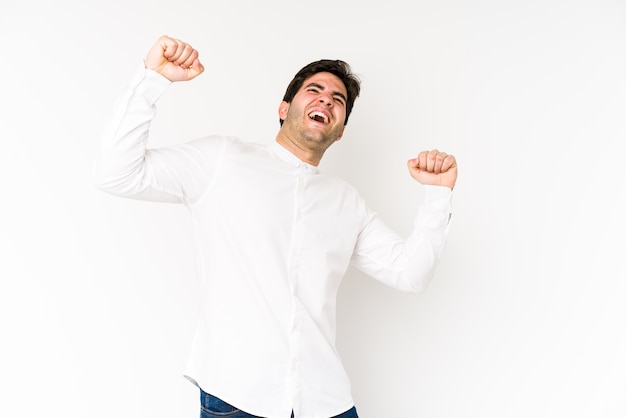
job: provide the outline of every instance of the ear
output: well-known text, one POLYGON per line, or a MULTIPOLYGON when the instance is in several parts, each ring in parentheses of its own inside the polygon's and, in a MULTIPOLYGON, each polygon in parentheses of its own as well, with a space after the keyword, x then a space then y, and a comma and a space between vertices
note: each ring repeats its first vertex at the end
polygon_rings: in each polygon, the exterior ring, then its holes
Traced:
POLYGON ((278 112, 279 116, 280 119, 284 121, 286 118, 290 104, 288 102, 284 101, 282 101, 279 106, 278 112))

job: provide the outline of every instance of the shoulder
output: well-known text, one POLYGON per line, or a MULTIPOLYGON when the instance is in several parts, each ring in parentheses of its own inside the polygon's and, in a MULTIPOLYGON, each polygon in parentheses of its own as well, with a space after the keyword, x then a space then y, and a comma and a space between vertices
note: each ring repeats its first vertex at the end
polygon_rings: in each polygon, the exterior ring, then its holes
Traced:
POLYGON ((203 150, 219 148, 226 146, 230 146, 230 144, 235 143, 239 141, 239 139, 235 137, 218 135, 208 135, 210 136, 201 137, 191 141, 187 145, 203 150))
POLYGON ((318 176, 319 176, 321 180, 330 185, 334 187, 339 188, 350 194, 361 196, 359 192, 354 186, 344 179, 340 177, 333 175, 320 172, 318 176))
POLYGON ((258 152, 263 150, 267 147, 261 144, 245 142, 238 138, 233 136, 213 135, 198 138, 187 143, 185 146, 195 150, 203 154, 215 154, 216 152, 233 153, 243 153, 258 152))

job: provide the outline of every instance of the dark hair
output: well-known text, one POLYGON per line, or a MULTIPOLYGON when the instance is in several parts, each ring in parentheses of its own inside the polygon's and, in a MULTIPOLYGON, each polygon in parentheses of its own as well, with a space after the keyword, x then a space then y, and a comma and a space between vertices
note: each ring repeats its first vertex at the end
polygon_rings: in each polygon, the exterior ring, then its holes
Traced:
MULTIPOLYGON (((346 88, 347 92, 346 115, 344 125, 346 125, 356 99, 359 95, 360 91, 360 80, 357 75, 353 74, 349 65, 345 62, 341 60, 335 60, 323 59, 311 63, 299 70, 290 83, 287 88, 284 96, 283 101, 290 103, 303 84, 305 80, 314 75, 321 72, 328 72, 338 77, 343 83, 346 88)), ((280 119, 281 127, 284 121, 280 119)))

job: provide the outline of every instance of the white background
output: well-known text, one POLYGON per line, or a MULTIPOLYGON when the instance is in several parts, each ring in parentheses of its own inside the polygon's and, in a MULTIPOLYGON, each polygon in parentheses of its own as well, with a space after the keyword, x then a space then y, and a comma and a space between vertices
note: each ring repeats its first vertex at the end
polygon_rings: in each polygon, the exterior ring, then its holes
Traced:
POLYGON ((329 149, 321 168, 351 181, 393 228, 406 235, 423 192, 407 175, 405 161, 422 149, 437 148, 457 155, 460 175, 454 195, 454 215, 447 246, 432 286, 422 295, 405 295, 351 270, 339 293, 339 348, 351 378, 357 406, 363 418, 626 417, 626 267, 623 141, 626 135, 626 4, 621 0, 431 1, 254 1, 5 1, 0 4, 0 195, 0 417, 197 417, 198 393, 181 375, 191 341, 197 305, 197 283, 192 274, 189 219, 183 206, 124 200, 95 190, 90 171, 101 134, 114 103, 149 48, 162 33, 184 39, 199 49, 207 71, 193 82, 173 85, 162 97, 152 132, 152 146, 180 143, 210 133, 237 135, 247 141, 272 142, 278 129, 277 108, 287 83, 302 65, 321 58, 342 58, 363 78, 362 91, 343 139, 329 149))

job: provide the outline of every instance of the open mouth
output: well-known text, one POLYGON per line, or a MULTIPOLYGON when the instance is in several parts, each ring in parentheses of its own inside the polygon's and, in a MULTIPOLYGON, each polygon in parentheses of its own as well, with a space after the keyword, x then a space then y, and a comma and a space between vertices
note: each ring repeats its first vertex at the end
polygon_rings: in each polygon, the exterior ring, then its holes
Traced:
POLYGON ((313 111, 307 116, 311 119, 325 124, 329 123, 328 117, 323 113, 318 111, 313 111))

